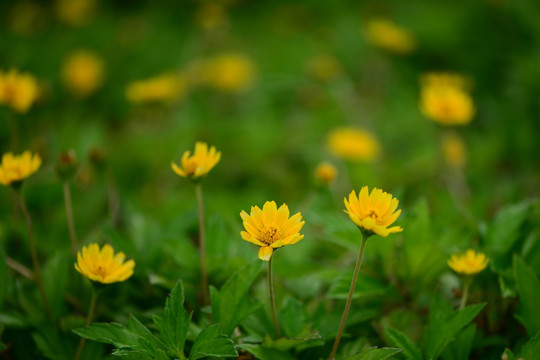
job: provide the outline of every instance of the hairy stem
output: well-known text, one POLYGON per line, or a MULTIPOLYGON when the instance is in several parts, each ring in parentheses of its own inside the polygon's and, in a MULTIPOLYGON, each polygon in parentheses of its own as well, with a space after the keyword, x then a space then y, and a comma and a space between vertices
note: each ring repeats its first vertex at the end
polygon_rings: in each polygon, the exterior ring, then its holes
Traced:
POLYGON ((71 196, 70 185, 68 181, 65 181, 63 185, 63 190, 65 206, 67 223, 68 227, 70 240, 72 251, 72 253, 76 256, 79 246, 74 222, 71 196))
POLYGON ((277 339, 281 337, 280 331, 277 319, 275 303, 274 294, 273 278, 272 269, 273 255, 268 262, 268 283, 271 309, 273 322, 276 338, 277 339))

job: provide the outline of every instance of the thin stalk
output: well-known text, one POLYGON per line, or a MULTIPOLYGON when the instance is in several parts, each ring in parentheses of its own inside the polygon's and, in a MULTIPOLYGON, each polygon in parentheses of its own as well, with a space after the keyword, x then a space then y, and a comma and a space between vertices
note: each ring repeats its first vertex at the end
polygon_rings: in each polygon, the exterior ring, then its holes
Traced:
POLYGON ((333 360, 338 348, 341 337, 343 332, 350 308, 351 304, 360 269, 362 264, 365 248, 367 241, 368 237, 361 231, 362 237, 360 249, 355 267, 353 276, 348 296, 343 314, 341 320, 336 338, 330 355, 328 360, 333 360))
MULTIPOLYGON (((92 284, 91 291, 91 298, 90 305, 87 317, 85 324, 85 326, 89 326, 91 322, 94 315, 97 297, 97 294, 95 290, 93 285, 92 284)), ((85 344, 85 338, 81 337, 74 360, 79 360, 80 357, 85 344)))
POLYGON ((76 256, 79 246, 76 232, 74 222, 71 196, 70 185, 68 181, 64 181, 63 188, 64 199, 66 212, 66 216, 68 227, 70 240, 72 251, 72 253, 76 256))
POLYGON ((35 241, 33 233, 32 224, 29 212, 25 201, 19 189, 15 189, 15 193, 19 200, 26 222, 28 231, 28 235, 34 271, 34 278, 38 286, 39 291, 48 317, 52 320, 52 315, 48 301, 46 295, 43 284, 39 262, 36 249, 35 241))
POLYGON ((5 260, 8 267, 12 268, 15 271, 26 277, 32 281, 34 277, 32 271, 20 263, 13 259, 7 256, 6 256, 5 260))
POLYGON ((209 303, 208 284, 208 279, 206 265, 206 255, 205 234, 204 211, 204 207, 202 190, 202 186, 200 182, 195 185, 198 206, 199 228, 199 251, 200 259, 201 277, 203 289, 203 300, 205 305, 209 303))
POLYGON ((464 287, 461 299, 459 310, 462 310, 466 305, 466 304, 468 297, 469 290, 471 283, 472 282, 468 279, 465 279, 463 285, 464 287))
POLYGON ((268 266, 268 283, 270 299, 270 303, 273 321, 274 328, 276 336, 276 339, 280 338, 281 336, 279 327, 277 319, 275 303, 274 296, 273 277, 272 272, 272 266, 273 256, 269 259, 268 266))

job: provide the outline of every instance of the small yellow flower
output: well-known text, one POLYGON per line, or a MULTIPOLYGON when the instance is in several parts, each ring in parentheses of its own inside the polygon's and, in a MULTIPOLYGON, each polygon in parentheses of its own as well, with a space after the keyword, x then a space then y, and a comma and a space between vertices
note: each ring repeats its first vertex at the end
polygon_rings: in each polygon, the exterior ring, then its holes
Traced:
POLYGON ((146 80, 136 81, 129 84, 126 89, 126 96, 128 100, 134 103, 168 102, 172 102, 181 98, 186 94, 188 86, 187 78, 182 74, 167 73, 163 75, 151 78, 146 80))
POLYGON ((472 275, 476 274, 480 272, 486 268, 489 261, 485 254, 481 253, 476 253, 474 250, 470 249, 463 254, 452 254, 450 258, 447 263, 453 270, 460 274, 465 275, 472 275))
POLYGON ((98 55, 90 51, 83 50, 79 50, 71 54, 70 54, 63 66, 62 71, 62 76, 64 84, 79 97, 87 97, 93 93, 103 84, 104 74, 104 62, 98 55))
POLYGON ((33 154, 29 151, 25 151, 22 155, 14 156, 11 152, 5 153, 2 157, 2 162, 0 165, 0 183, 4 185, 8 185, 20 183, 22 181, 27 178, 38 170, 41 164, 41 159, 38 154, 33 154))
POLYGON ((471 81, 467 78, 459 74, 446 72, 429 72, 421 75, 420 80, 422 86, 449 86, 457 88, 464 90, 471 88, 471 81))
POLYGON ((445 159, 448 164, 454 167, 461 167, 465 165, 466 161, 466 153, 467 153, 465 145, 461 138, 455 134, 447 134, 442 139, 442 148, 443 154, 445 159))
POLYGON ((125 253, 119 252, 115 255, 112 247, 106 243, 100 251, 99 245, 94 243, 87 247, 83 245, 82 254, 78 251, 77 258, 75 265, 75 269, 80 273, 91 280, 105 284, 124 281, 132 276, 135 264, 134 260, 125 261, 125 253))
POLYGON ((255 76, 255 66, 252 60, 245 55, 232 53, 225 53, 215 57, 207 62, 203 69, 203 82, 218 90, 226 92, 241 92, 246 90, 253 84, 255 76))
POLYGON ((357 198, 354 190, 349 194, 349 199, 345 198, 344 201, 346 209, 345 211, 353 222, 364 231, 371 232, 383 237, 389 236, 389 234, 404 231, 400 226, 387 227, 394 223, 401 213, 401 209, 396 211, 399 201, 390 194, 382 191, 383 190, 374 187, 370 195, 367 186, 363 186, 357 198))
POLYGON ((264 261, 269 261, 273 253, 273 249, 287 245, 291 245, 296 243, 303 239, 304 235, 299 233, 305 222, 302 219, 301 213, 297 213, 291 217, 288 206, 284 204, 278 209, 275 201, 267 201, 264 205, 262 210, 257 206, 252 206, 250 214, 244 211, 240 213, 245 231, 241 231, 241 235, 243 239, 256 245, 260 246, 258 257, 264 261))
POLYGON ((0 72, 0 104, 5 104, 11 107, 16 111, 20 113, 26 113, 37 99, 39 94, 39 89, 37 81, 32 75, 25 73, 21 73, 17 70, 10 70, 9 72, 5 73, 0 72))
POLYGON ((327 140, 328 147, 333 154, 347 160, 366 162, 372 161, 378 154, 380 150, 379 144, 373 135, 363 130, 352 128, 345 127, 335 129, 328 135, 327 140))
POLYGON ((218 3, 205 3, 200 5, 196 12, 195 17, 195 23, 202 28, 209 30, 215 29, 221 27, 227 23, 227 15, 224 6, 218 3))
POLYGON ((412 34, 406 29, 397 25, 389 19, 374 19, 369 21, 365 30, 365 35, 368 41, 375 46, 397 54, 404 55, 411 53, 416 47, 416 42, 412 34))
POLYGON ((472 120, 475 113, 474 103, 468 92, 461 87, 445 82, 428 85, 424 85, 421 90, 420 109, 425 116, 439 124, 447 126, 454 125, 463 125, 467 124, 472 120))
POLYGON ((91 22, 95 15, 97 7, 97 3, 96 0, 56 0, 55 5, 56 16, 63 22, 69 25, 78 27, 81 26, 86 25, 91 22))
POLYGON ((174 172, 183 177, 187 177, 196 180, 206 175, 221 159, 221 152, 218 152, 213 145, 209 150, 207 144, 202 142, 196 142, 194 154, 192 156, 190 151, 185 151, 181 160, 181 168, 175 163, 171 161, 171 166, 174 172))
POLYGON ((310 75, 314 78, 321 81, 329 81, 334 79, 340 76, 342 72, 342 66, 336 58, 331 55, 327 54, 320 54, 311 59, 308 63, 307 68, 310 75))
POLYGON ((322 162, 316 167, 315 172, 315 178, 322 183, 326 184, 330 184, 335 178, 337 175, 337 171, 334 165, 331 164, 327 162, 322 162))

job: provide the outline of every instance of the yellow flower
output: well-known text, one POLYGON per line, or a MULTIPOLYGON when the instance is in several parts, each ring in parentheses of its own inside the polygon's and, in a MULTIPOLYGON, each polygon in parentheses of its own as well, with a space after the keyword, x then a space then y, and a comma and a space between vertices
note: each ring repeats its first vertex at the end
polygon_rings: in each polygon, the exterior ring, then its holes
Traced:
POLYGON ((455 78, 443 80, 439 79, 425 83, 421 88, 420 108, 424 115, 434 121, 442 125, 464 125, 469 123, 475 114, 475 110, 472 98, 464 88, 465 85, 455 78))
POLYGON ((258 256, 260 260, 269 261, 272 255, 274 249, 287 245, 291 245, 297 243, 305 236, 299 233, 304 224, 301 214, 297 213, 289 218, 290 213, 288 207, 285 203, 278 209, 274 201, 267 201, 264 205, 262 210, 257 206, 252 206, 250 214, 244 211, 240 213, 246 231, 241 231, 242 238, 247 241, 260 246, 258 256))
POLYGON ((57 17, 63 22, 72 26, 82 26, 91 22, 95 14, 97 6, 96 0, 56 0, 55 9, 57 17))
POLYGON ((207 3, 200 5, 196 12, 195 17, 195 23, 202 28, 209 30, 215 29, 226 24, 227 20, 227 15, 224 8, 222 4, 216 3, 207 3))
POLYGON ((38 154, 33 154, 29 151, 25 151, 22 155, 14 156, 11 152, 5 153, 2 157, 2 162, 0 165, 0 183, 4 185, 8 185, 20 183, 22 181, 27 178, 38 170, 41 164, 41 159, 38 154))
POLYGON ((24 113, 28 111, 31 106, 36 100, 39 94, 39 88, 36 80, 32 75, 25 73, 19 73, 18 70, 10 70, 9 72, 5 73, 0 72, 0 104, 5 104, 11 107, 16 111, 20 113, 24 113))
POLYGON ((93 93, 102 85, 104 76, 104 62, 98 55, 92 52, 84 50, 79 50, 69 55, 63 66, 62 71, 62 76, 64 84, 79 97, 87 97, 93 93))
POLYGON ((334 180, 337 175, 337 171, 335 167, 331 164, 327 162, 322 162, 316 167, 315 172, 315 178, 319 181, 325 184, 329 184, 334 180))
POLYGON ((447 263, 453 270, 460 274, 465 275, 472 275, 476 274, 480 272, 486 268, 489 261, 485 254, 481 253, 476 253, 474 250, 470 249, 463 254, 452 254, 450 258, 447 263))
POLYGON ((232 53, 225 53, 215 57, 207 62, 202 75, 203 81, 218 90, 226 92, 239 92, 247 90, 253 83, 255 76, 255 66, 252 60, 245 55, 232 53))
POLYGON ((443 154, 445 159, 448 164, 454 167, 461 167, 465 165, 466 161, 466 149, 465 145, 462 140, 458 135, 454 134, 448 134, 443 137, 442 142, 442 146, 443 154))
POLYGON ((125 261, 125 255, 122 251, 115 255, 112 247, 106 243, 100 251, 99 245, 94 243, 87 247, 83 245, 82 254, 78 251, 77 258, 75 265, 75 269, 80 273, 91 280, 105 284, 124 281, 132 276, 135 264, 134 260, 125 261))
POLYGON ((163 102, 171 102, 180 99, 186 94, 188 82, 186 77, 182 74, 167 73, 163 75, 144 80, 132 82, 127 87, 126 92, 126 96, 129 101, 136 103, 163 102))
POLYGON ((372 161, 378 154, 380 150, 377 140, 369 133, 363 130, 352 128, 345 127, 335 129, 328 135, 327 140, 328 147, 333 154, 348 160, 366 162, 372 161))
POLYGON ((337 59, 331 55, 327 54, 320 54, 311 59, 307 65, 307 69, 310 75, 316 79, 322 81, 329 81, 334 79, 341 75, 342 71, 341 65, 337 59))
POLYGON ((459 89, 466 90, 472 86, 470 80, 463 76, 458 74, 445 72, 429 72, 424 74, 420 77, 420 81, 423 86, 449 86, 459 88, 459 89))
POLYGON ((380 236, 385 237, 392 233, 400 232, 404 230, 399 226, 387 227, 394 223, 401 213, 401 209, 396 211, 399 201, 390 194, 382 191, 383 190, 374 187, 370 195, 367 186, 363 186, 357 198, 354 190, 349 194, 349 199, 345 198, 344 201, 346 209, 345 211, 353 222, 364 231, 374 233, 380 236))
POLYGON ((399 54, 404 55, 411 53, 416 47, 416 42, 412 34, 406 29, 397 25, 389 19, 375 19, 368 22, 365 31, 365 35, 368 41, 374 45, 388 51, 399 54))
POLYGON ((171 161, 171 166, 174 172, 183 177, 187 177, 196 180, 206 175, 220 160, 221 156, 221 152, 218 152, 213 145, 209 150, 207 144, 202 142, 196 142, 194 154, 192 156, 190 151, 185 151, 181 160, 181 168, 175 163, 171 161))

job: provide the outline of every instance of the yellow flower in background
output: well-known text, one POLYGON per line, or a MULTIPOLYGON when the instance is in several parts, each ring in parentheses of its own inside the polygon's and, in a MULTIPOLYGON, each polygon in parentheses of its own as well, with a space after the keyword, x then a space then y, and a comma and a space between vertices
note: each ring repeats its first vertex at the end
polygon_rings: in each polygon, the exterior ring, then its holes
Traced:
POLYGON ((381 18, 382 19, 374 19, 369 21, 365 29, 365 35, 368 41, 375 46, 394 53, 404 55, 411 53, 416 47, 416 42, 411 32, 404 28, 399 26, 390 20, 381 18))
POLYGON ((255 75, 255 66, 252 60, 246 55, 231 53, 224 53, 209 60, 205 65, 203 69, 203 82, 218 90, 226 92, 239 92, 244 91, 251 87, 254 81, 255 75))
POLYGON ((195 142, 195 150, 192 156, 190 151, 185 151, 181 160, 181 168, 175 163, 171 161, 171 166, 174 172, 183 177, 186 177, 194 179, 198 179, 206 175, 221 159, 221 152, 218 152, 213 145, 209 150, 207 144, 202 142, 195 142))
POLYGON ((337 175, 337 171, 334 165, 331 164, 327 162, 322 162, 316 167, 315 172, 315 178, 320 182, 325 184, 329 184, 335 179, 337 175))
POLYGON ((464 125, 469 123, 473 118, 475 111, 473 101, 469 93, 458 87, 450 85, 428 85, 421 88, 420 108, 423 114, 430 119, 441 125, 447 126, 454 125, 464 125))
POLYGON ((215 29, 221 27, 227 23, 227 15, 225 9, 222 4, 209 2, 210 3, 204 3, 200 5, 195 14, 195 23, 202 28, 209 30, 215 29))
POLYGON ((308 62, 307 67, 308 73, 314 78, 321 81, 329 81, 335 79, 341 75, 343 70, 341 65, 336 58, 329 54, 321 54, 314 57, 308 62))
POLYGON ((449 86, 465 90, 469 89, 471 86, 471 81, 465 77, 459 74, 446 72, 429 72, 421 75, 420 80, 422 86, 449 86))
POLYGON ((37 154, 33 154, 29 151, 25 151, 22 155, 17 156, 12 154, 11 152, 5 153, 2 157, 2 161, 0 165, 0 183, 4 185, 8 185, 20 183, 22 181, 27 178, 38 170, 42 162, 40 156, 37 154))
POLYGON ((380 147, 378 142, 373 135, 363 130, 354 128, 344 127, 342 128, 337 128, 330 132, 327 138, 327 143, 330 151, 335 155, 348 160, 368 162, 373 160, 380 153, 380 147))
POLYGON ((447 262, 450 267, 456 272, 463 275, 472 275, 476 274, 480 272, 486 268, 489 261, 485 254, 481 253, 476 253, 474 250, 470 249, 463 254, 452 254, 450 259, 447 262))
POLYGON ((98 88, 102 86, 104 77, 104 62, 101 57, 91 51, 83 50, 79 50, 69 55, 64 64, 62 70, 62 79, 67 88, 80 97, 86 97, 95 92, 98 88))
POLYGON ((370 194, 367 186, 363 186, 357 198, 354 190, 349 194, 349 199, 345 198, 344 201, 346 209, 345 211, 353 222, 364 231, 371 232, 383 237, 389 236, 389 234, 404 231, 400 226, 387 227, 394 223, 401 213, 401 209, 396 211, 399 201, 390 194, 383 191, 375 187, 370 194))
POLYGON ((172 102, 181 98, 186 94, 188 87, 188 82, 186 76, 182 74, 169 73, 145 80, 136 81, 129 84, 126 89, 126 96, 128 100, 134 103, 169 102, 172 102))
POLYGON ((105 284, 124 281, 132 276, 135 264, 134 260, 125 261, 125 253, 119 252, 115 255, 112 247, 106 243, 100 251, 99 245, 94 243, 87 247, 83 245, 82 253, 78 251, 77 258, 75 265, 75 269, 80 273, 91 280, 105 284))
POLYGON ((76 27, 86 25, 92 21, 95 15, 97 8, 97 4, 96 0, 56 0, 55 5, 55 10, 57 18, 61 21, 69 25, 76 27))
POLYGON ((27 73, 21 73, 17 70, 11 70, 6 73, 0 72, 0 104, 4 104, 9 106, 19 113, 24 113, 28 111, 32 105, 37 100, 39 93, 39 89, 37 81, 34 76, 27 73))
POLYGON ((466 147, 464 143, 460 137, 456 134, 446 134, 442 139, 442 150, 445 161, 450 165, 454 167, 461 167, 465 165, 466 161, 466 147))
POLYGON ((260 246, 258 257, 264 261, 269 261, 273 253, 274 249, 287 245, 291 245, 296 243, 303 239, 304 235, 299 233, 305 223, 302 219, 301 213, 297 213, 291 217, 288 206, 284 204, 278 209, 275 201, 269 201, 264 204, 262 211, 258 206, 252 206, 250 214, 244 211, 240 213, 245 231, 241 231, 241 235, 243 239, 256 245, 260 246))

